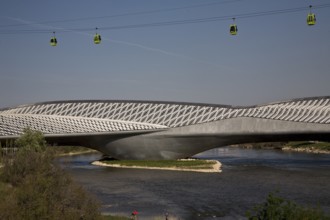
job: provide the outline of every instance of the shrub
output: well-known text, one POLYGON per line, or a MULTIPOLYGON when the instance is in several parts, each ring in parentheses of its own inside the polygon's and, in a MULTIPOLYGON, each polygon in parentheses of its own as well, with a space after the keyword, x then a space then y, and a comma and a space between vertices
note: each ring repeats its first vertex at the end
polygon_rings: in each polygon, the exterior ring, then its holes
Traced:
POLYGON ((325 215, 320 208, 306 208, 302 207, 291 201, 282 198, 278 196, 274 195, 274 193, 270 193, 267 198, 266 202, 262 204, 255 206, 252 211, 248 211, 246 214, 249 220, 321 220, 330 219, 330 217, 325 215))
POLYGON ((4 160, 4 167, 0 177, 2 181, 6 184, 6 193, 2 194, 0 198, 0 219, 93 219, 99 219, 101 216, 98 209, 99 205, 83 188, 74 183, 71 179, 60 167, 53 163, 53 154, 51 150, 46 148, 46 143, 41 133, 30 129, 26 129, 24 134, 16 141, 16 145, 20 148, 13 158, 4 160))

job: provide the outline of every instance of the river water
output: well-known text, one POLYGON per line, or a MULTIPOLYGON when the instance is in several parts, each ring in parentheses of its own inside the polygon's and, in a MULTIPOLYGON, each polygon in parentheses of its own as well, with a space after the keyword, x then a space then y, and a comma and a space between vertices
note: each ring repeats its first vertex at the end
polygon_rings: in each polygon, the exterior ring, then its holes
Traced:
POLYGON ((165 213, 169 214, 169 219, 187 219, 191 220, 198 219, 245 219, 245 212, 255 205, 263 202, 269 193, 278 190, 278 195, 294 201, 299 204, 306 205, 320 206, 326 213, 330 214, 330 155, 289 152, 285 152, 278 150, 264 150, 246 149, 231 147, 224 147, 215 149, 196 155, 195 158, 212 159, 218 160, 223 164, 221 173, 203 173, 170 171, 113 168, 93 166, 89 163, 102 157, 100 153, 67 157, 62 157, 58 159, 65 169, 72 175, 75 180, 81 184, 101 201, 103 212, 118 215, 129 216, 133 210, 139 211, 139 220, 160 219, 165 219, 165 213))

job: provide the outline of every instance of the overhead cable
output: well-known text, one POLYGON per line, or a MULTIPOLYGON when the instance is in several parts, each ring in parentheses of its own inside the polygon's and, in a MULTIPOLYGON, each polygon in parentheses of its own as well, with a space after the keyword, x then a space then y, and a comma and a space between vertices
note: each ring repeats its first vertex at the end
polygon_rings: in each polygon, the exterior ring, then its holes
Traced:
POLYGON ((223 1, 219 1, 208 3, 194 5, 179 7, 175 7, 162 9, 158 9, 146 11, 142 11, 129 13, 116 14, 112 15, 108 15, 91 17, 74 18, 70 19, 56 20, 47 21, 39 22, 35 22, 27 24, 16 24, 0 25, 0 28, 25 26, 34 25, 46 24, 63 23, 80 21, 93 20, 109 18, 122 17, 138 15, 152 14, 157 13, 165 12, 195 8, 205 7, 224 4, 236 2, 240 1, 244 1, 242 0, 227 0, 223 1))
MULTIPOLYGON (((148 23, 141 24, 121 25, 117 26, 99 27, 98 29, 103 31, 108 30, 114 30, 129 29, 138 28, 155 27, 176 25, 191 24, 195 23, 212 22, 219 21, 230 20, 234 17, 237 19, 243 19, 257 17, 292 13, 309 10, 309 7, 299 7, 295 8, 283 9, 276 10, 264 11, 247 13, 230 15, 210 17, 204 18, 193 19, 179 20, 160 22, 148 23)), ((33 30, 0 30, 0 34, 35 34, 50 33, 54 30, 47 30, 43 29, 37 30, 33 30)), ((62 33, 79 31, 84 32, 89 31, 93 31, 95 28, 69 28, 63 29, 59 28, 56 32, 58 33, 62 33)), ((324 4, 320 5, 314 5, 312 9, 329 8, 330 4, 324 4)))

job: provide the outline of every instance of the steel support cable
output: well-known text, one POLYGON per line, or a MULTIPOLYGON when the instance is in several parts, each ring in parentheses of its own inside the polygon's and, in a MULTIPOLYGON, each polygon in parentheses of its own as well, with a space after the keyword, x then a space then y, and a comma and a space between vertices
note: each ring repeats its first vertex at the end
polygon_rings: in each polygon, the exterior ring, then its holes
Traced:
MULTIPOLYGON (((99 30, 117 30, 124 29, 143 28, 150 27, 169 26, 174 25, 191 24, 196 23, 211 22, 227 20, 231 20, 233 17, 241 19, 257 17, 274 15, 281 14, 292 13, 309 10, 309 8, 305 7, 298 7, 300 8, 295 8, 275 10, 259 12, 246 13, 242 14, 220 16, 205 18, 192 19, 182 20, 171 21, 159 22, 140 24, 126 25, 115 26, 105 27, 100 27, 99 30)), ((49 33, 54 31, 52 30, 0 30, 0 34, 36 34, 49 33)), ((92 31, 96 28, 69 28, 71 29, 60 30, 60 29, 55 32, 62 33, 80 31, 82 32, 87 31, 92 31)), ((330 4, 324 4, 318 5, 313 6, 314 9, 329 8, 330 4)))
MULTIPOLYGON (((214 17, 197 19, 181 20, 177 21, 161 22, 151 23, 145 24, 127 25, 115 26, 107 27, 103 27, 102 30, 110 30, 127 29, 134 28, 153 27, 162 26, 175 25, 186 24, 197 23, 210 22, 227 20, 231 20, 233 17, 241 19, 248 18, 256 17, 273 15, 298 12, 307 10, 305 6, 300 8, 288 9, 259 12, 248 13, 242 14, 232 15, 222 16, 218 16, 214 17)), ((327 7, 330 7, 330 4, 327 4, 327 7)), ((325 6, 321 7, 325 9, 325 6)))
POLYGON ((0 28, 5 27, 14 27, 25 26, 43 24, 63 23, 68 22, 82 21, 89 20, 95 20, 99 19, 110 18, 121 17, 138 15, 151 14, 165 12, 178 10, 182 10, 192 8, 197 8, 211 6, 224 4, 236 2, 241 1, 245 1, 243 0, 227 0, 220 2, 218 1, 214 2, 195 5, 179 7, 176 7, 161 9, 152 10, 148 11, 144 11, 128 13, 101 16, 89 17, 77 18, 58 20, 48 21, 31 23, 29 24, 18 24, 0 25, 0 28))

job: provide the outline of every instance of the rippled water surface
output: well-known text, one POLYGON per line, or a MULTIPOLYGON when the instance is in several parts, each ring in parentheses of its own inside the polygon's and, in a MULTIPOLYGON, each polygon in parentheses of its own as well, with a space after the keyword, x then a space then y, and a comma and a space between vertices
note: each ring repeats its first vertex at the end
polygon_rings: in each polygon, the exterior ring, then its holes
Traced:
POLYGON ((226 147, 211 150, 195 156, 198 158, 219 160, 223 165, 223 171, 219 173, 202 173, 171 171, 145 170, 101 167, 90 165, 91 162, 100 158, 101 154, 92 154, 58 158, 65 169, 71 173, 75 180, 80 183, 99 198, 103 204, 102 211, 120 215, 128 215, 134 210, 139 210, 139 220, 150 219, 165 219, 164 213, 168 212, 171 219, 244 219, 245 211, 249 210, 256 204, 264 201, 269 192, 278 190, 280 195, 303 205, 318 205, 330 214, 330 155, 284 152, 276 150, 257 150, 226 147))

